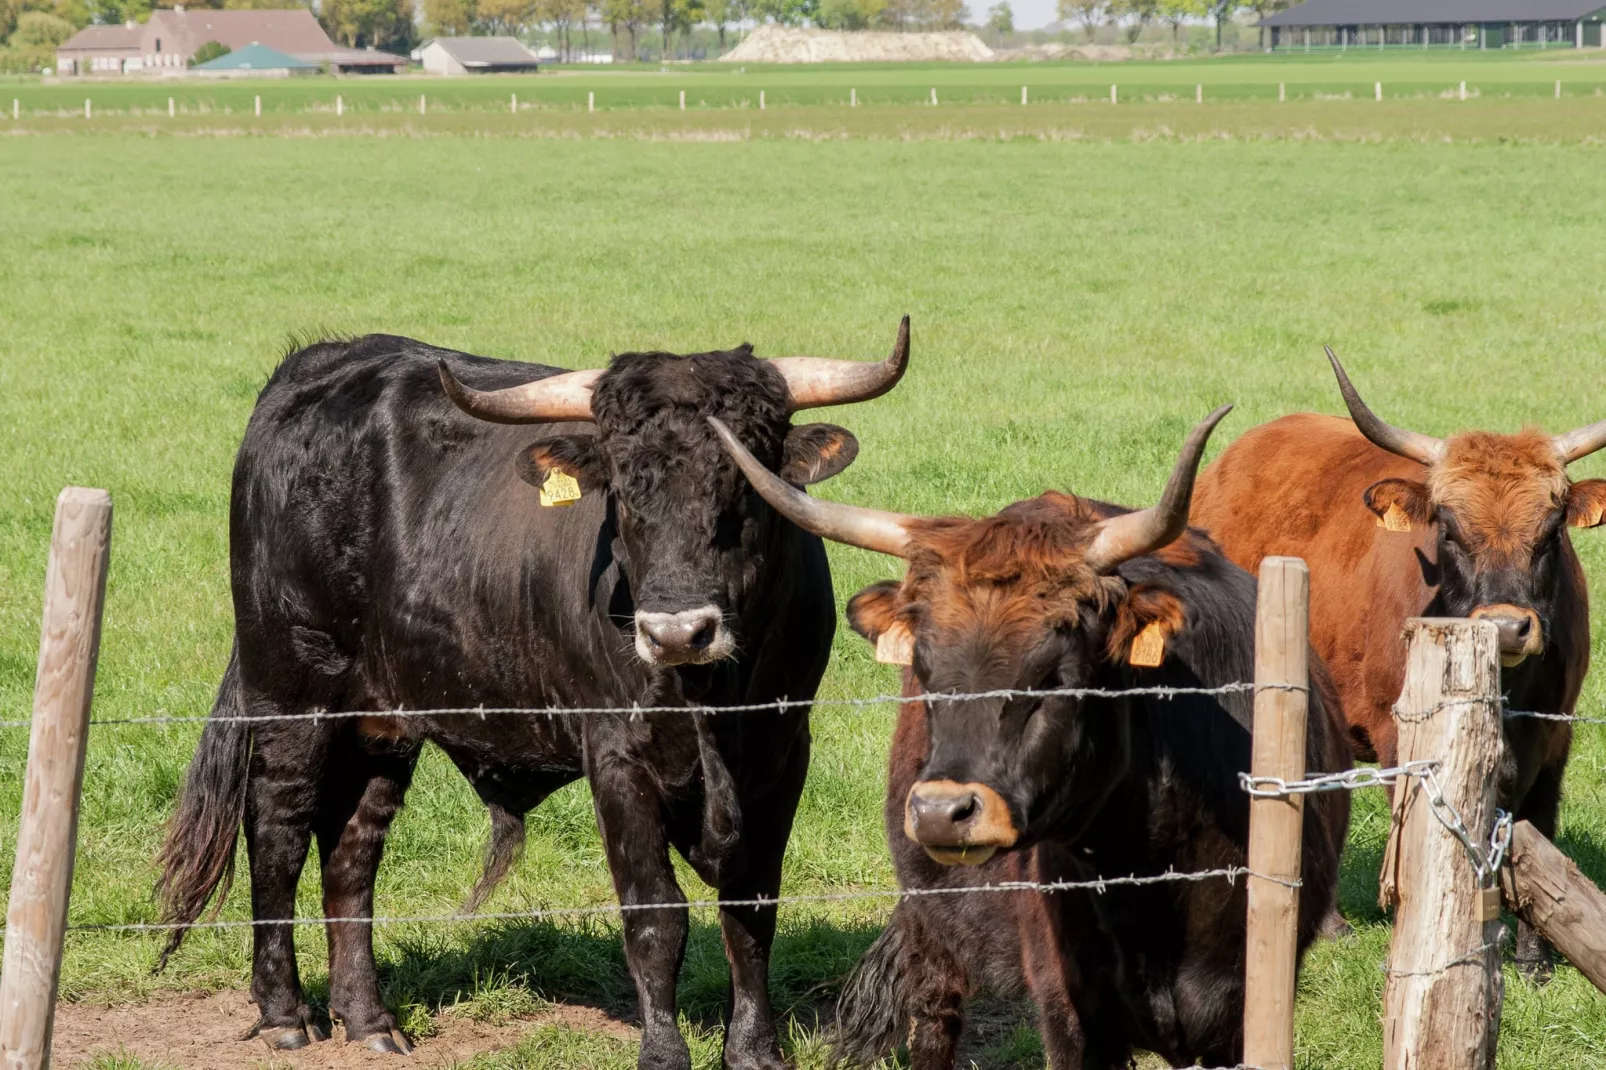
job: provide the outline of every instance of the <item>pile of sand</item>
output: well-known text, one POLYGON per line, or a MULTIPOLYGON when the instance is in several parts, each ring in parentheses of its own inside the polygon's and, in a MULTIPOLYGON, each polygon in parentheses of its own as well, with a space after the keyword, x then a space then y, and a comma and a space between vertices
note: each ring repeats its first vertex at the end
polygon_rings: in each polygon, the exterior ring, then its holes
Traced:
POLYGON ((722 57, 724 62, 752 63, 888 62, 907 61, 986 61, 993 58, 993 51, 971 32, 906 33, 898 32, 841 32, 767 24, 757 28, 734 49, 722 57))

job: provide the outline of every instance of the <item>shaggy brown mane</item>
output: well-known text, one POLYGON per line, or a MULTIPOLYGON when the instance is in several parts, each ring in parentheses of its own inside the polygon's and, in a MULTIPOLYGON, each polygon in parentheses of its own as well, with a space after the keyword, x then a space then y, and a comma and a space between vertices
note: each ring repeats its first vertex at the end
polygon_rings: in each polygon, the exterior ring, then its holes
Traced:
POLYGON ((1445 456, 1429 471, 1429 485, 1433 501, 1452 510, 1472 552, 1488 550, 1509 554, 1531 550, 1546 524, 1565 503, 1570 480, 1549 436, 1532 427, 1510 435, 1473 431, 1447 438, 1445 456))

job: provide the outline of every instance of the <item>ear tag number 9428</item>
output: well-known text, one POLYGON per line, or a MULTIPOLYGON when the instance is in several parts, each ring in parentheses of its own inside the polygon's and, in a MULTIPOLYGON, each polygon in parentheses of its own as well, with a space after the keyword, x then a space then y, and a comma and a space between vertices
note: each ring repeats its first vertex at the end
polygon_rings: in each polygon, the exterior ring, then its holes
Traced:
POLYGON ((574 477, 556 469, 552 469, 540 489, 540 505, 544 507, 568 506, 583 497, 578 482, 574 477))

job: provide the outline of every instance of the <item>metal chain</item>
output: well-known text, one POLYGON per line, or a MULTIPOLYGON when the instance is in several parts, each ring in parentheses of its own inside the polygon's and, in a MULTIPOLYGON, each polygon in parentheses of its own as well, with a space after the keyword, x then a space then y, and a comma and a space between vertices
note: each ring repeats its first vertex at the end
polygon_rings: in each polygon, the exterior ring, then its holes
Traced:
POLYGON ((1461 843, 1475 872, 1480 888, 1492 887, 1510 840, 1512 822, 1511 815, 1502 809, 1496 809, 1490 844, 1486 850, 1476 844, 1455 807, 1444 796, 1443 788, 1437 777, 1438 762, 1421 775, 1431 812, 1444 828, 1461 843))
POLYGON ((1263 798, 1275 798, 1293 795, 1338 791, 1347 791, 1390 785, 1397 777, 1421 775, 1428 767, 1436 767, 1438 763, 1430 760, 1415 760, 1398 767, 1376 768, 1360 767, 1337 773, 1323 774, 1303 779, 1290 781, 1274 776, 1256 776, 1243 772, 1237 774, 1241 787, 1250 796, 1263 798))
MULTIPOLYGON (((1157 686, 1122 689, 1073 688, 1043 689, 999 689, 973 693, 929 692, 910 695, 888 694, 864 698, 779 699, 766 702, 717 706, 690 704, 673 706, 585 707, 467 707, 349 711, 323 711, 245 716, 156 716, 95 720, 89 723, 100 726, 190 723, 237 723, 258 724, 285 721, 326 721, 356 718, 408 718, 446 716, 486 716, 499 715, 558 716, 628 714, 633 718, 649 714, 680 713, 714 714, 815 707, 864 707, 896 703, 969 701, 1026 697, 1109 698, 1147 696, 1168 700, 1181 696, 1225 695, 1265 690, 1307 691, 1305 684, 1236 682, 1213 687, 1157 686)), ((29 727, 29 720, 0 721, 0 728, 29 727)))
POLYGON ((452 923, 525 920, 596 915, 620 915, 637 911, 767 907, 790 904, 840 902, 879 899, 899 899, 979 893, 1024 892, 1049 893, 1082 890, 1103 894, 1112 888, 1224 879, 1231 885, 1241 876, 1251 876, 1294 889, 1302 887, 1301 879, 1287 880, 1239 866, 1187 872, 1168 871, 1158 874, 1045 882, 1013 881, 953 887, 869 890, 729 900, 705 900, 547 908, 511 912, 369 917, 349 916, 278 919, 226 920, 184 923, 93 923, 68 925, 68 931, 156 932, 183 929, 220 929, 294 925, 351 924, 452 923))

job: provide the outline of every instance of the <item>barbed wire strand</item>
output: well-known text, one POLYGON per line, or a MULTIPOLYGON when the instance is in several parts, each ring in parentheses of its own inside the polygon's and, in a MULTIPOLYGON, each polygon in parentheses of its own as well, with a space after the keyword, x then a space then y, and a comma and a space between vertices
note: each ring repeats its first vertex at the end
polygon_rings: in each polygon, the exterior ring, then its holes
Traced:
MULTIPOLYGON (((1030 697, 1108 698, 1147 696, 1169 700, 1181 696, 1202 696, 1236 694, 1262 690, 1307 691, 1305 684, 1236 682, 1212 687, 1158 686, 1119 689, 1075 688, 1041 689, 999 689, 972 693, 926 692, 909 695, 887 694, 863 698, 778 699, 765 702, 728 705, 689 704, 669 706, 525 707, 448 707, 444 708, 343 711, 316 710, 307 712, 258 715, 190 716, 157 715, 90 721, 92 726, 192 723, 239 723, 256 724, 287 721, 324 721, 357 718, 410 718, 444 716, 490 716, 495 715, 560 716, 629 714, 633 717, 649 714, 682 713, 713 714, 753 712, 808 707, 858 707, 913 702, 930 703, 1030 697)), ((0 728, 29 727, 30 720, 0 721, 0 728)))
POLYGON ((1239 866, 1196 871, 1172 871, 1156 874, 1043 882, 1015 881, 952 887, 864 890, 728 900, 705 900, 542 908, 519 911, 403 916, 371 916, 301 917, 285 919, 234 919, 192 922, 152 923, 80 923, 67 926, 68 931, 161 932, 177 930, 250 928, 285 925, 455 923, 526 920, 597 915, 618 915, 644 911, 766 907, 799 904, 1013 892, 1049 893, 1084 890, 1103 894, 1112 888, 1145 886, 1176 882, 1199 882, 1221 878, 1234 885, 1239 877, 1255 877, 1297 890, 1304 882, 1277 877, 1239 866))

